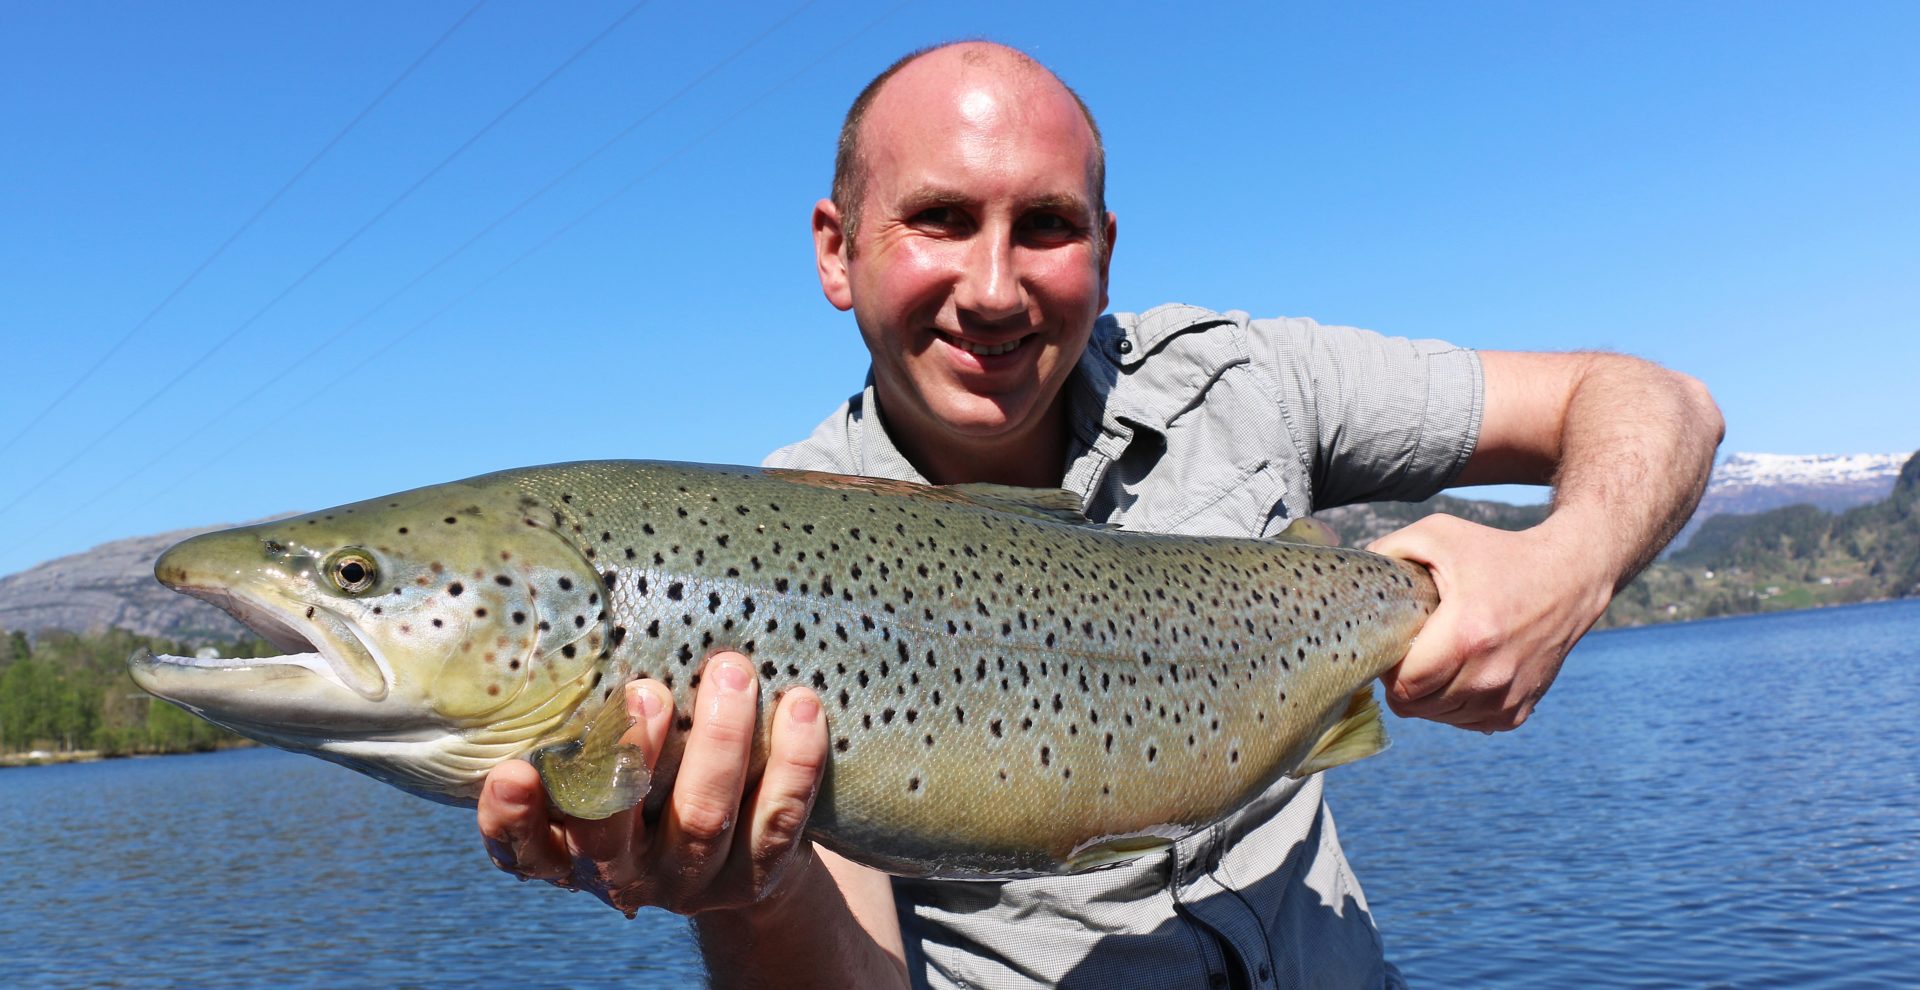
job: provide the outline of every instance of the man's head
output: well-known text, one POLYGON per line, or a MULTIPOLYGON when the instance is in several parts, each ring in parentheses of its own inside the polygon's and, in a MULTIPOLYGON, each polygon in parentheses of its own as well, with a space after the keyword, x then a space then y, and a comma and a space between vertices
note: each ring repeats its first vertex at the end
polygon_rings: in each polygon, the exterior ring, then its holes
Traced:
MULTIPOLYGON (((1093 138, 1093 154, 1089 164, 1088 185, 1096 215, 1105 216, 1105 149, 1096 120, 1078 93, 1052 75, 1044 66, 1016 49, 984 43, 956 43, 922 48, 899 58, 869 82, 857 96, 844 118, 837 143, 831 194, 848 234, 856 233, 867 180, 867 164, 861 154, 862 125, 875 97, 892 77, 911 62, 945 48, 957 49, 963 62, 974 65, 1000 64, 1004 68, 1042 74, 1060 86, 1076 103, 1093 138)), ((848 246, 857 248, 857 237, 848 246)))
POLYGON ((836 307, 853 310, 873 358, 877 390, 893 436, 924 470, 940 471, 941 454, 964 450, 971 461, 1057 452, 1063 413, 1061 390, 1106 303, 1106 278, 1116 224, 1103 207, 1104 170, 1098 133, 1080 100, 1048 71, 1021 53, 996 45, 972 42, 933 48, 897 63, 860 94, 843 129, 833 198, 816 203, 814 229, 822 288, 836 307))

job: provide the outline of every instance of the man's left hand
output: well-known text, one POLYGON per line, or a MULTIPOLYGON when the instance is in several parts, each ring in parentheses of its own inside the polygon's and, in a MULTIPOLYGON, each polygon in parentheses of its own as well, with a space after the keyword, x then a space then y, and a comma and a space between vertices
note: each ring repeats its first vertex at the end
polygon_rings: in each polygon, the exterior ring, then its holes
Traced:
POLYGON ((1482 731, 1507 731, 1524 723, 1553 682, 1568 652, 1602 615, 1613 593, 1612 575, 1582 554, 1582 545, 1552 519, 1524 532, 1507 532, 1446 515, 1433 515, 1375 541, 1368 550, 1421 563, 1431 570, 1442 600, 1400 663, 1381 676, 1389 708, 1402 717, 1418 717, 1482 731))

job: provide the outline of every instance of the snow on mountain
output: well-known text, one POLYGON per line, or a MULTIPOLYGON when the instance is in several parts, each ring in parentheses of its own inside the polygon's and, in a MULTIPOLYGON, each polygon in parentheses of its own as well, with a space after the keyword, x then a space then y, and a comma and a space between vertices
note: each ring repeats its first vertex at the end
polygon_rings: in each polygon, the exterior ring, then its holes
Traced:
POLYGON ((1889 492, 1902 466, 1911 456, 1911 452, 1888 454, 1840 454, 1794 455, 1759 453, 1733 453, 1713 470, 1708 492, 1744 487, 1791 485, 1883 486, 1889 492))
POLYGON ((1706 492, 1695 514, 1673 542, 1673 549, 1684 546, 1700 523, 1710 516, 1725 513, 1757 513, 1796 504, 1811 504, 1833 513, 1884 499, 1891 493, 1904 463, 1912 457, 1912 453, 1791 455, 1760 453, 1733 453, 1713 469, 1706 492))

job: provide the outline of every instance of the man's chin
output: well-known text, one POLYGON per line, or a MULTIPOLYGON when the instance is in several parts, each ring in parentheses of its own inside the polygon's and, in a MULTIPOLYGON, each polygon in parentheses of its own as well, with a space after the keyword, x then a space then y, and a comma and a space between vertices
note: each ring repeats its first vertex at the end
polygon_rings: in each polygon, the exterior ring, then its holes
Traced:
POLYGON ((992 397, 977 395, 968 395, 930 404, 930 410, 943 432, 956 439, 975 443, 1018 439, 1032 418, 1030 404, 1024 397, 992 397))

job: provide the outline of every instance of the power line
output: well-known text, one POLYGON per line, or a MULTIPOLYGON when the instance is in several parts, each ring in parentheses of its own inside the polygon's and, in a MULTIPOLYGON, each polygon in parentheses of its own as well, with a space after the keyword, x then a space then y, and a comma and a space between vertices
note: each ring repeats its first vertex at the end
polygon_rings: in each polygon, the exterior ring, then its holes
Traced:
MULTIPOLYGON (((224 421, 266 392, 435 273, 649 121, 813 6, 818 0, 807 0, 615 133, 429 266, 266 380, 135 469, 112 484, 98 490, 49 525, 56 526, 92 507, 168 458, 215 424, 224 421)), ((375 352, 385 353, 399 337, 375 352)), ((477 289, 477 285, 455 301, 461 301, 477 289)), ((354 370, 366 366, 364 360, 354 370)), ((506 271, 502 269, 488 280, 506 271)))
POLYGON ((646 5, 649 0, 638 0, 603 30, 581 46, 446 156, 249 316, 102 432, 0 508, 0 516, 5 514, 66 470, 196 370, 377 224, 505 119, 646 5))
POLYGON ((45 406, 0 447, 2 454, 28 434, 88 380, 183 292, 343 140, 378 107, 432 55, 484 6, 487 0, 478 0, 339 130, 276 191, 221 242, 153 307, 57 396, 45 406))
MULTIPOLYGON (((377 361, 414 334, 431 325, 518 266, 741 117, 828 60, 862 36, 910 4, 913 0, 901 0, 821 53, 814 60, 767 89, 606 196, 580 212, 519 255, 464 290, 433 313, 391 337, 358 362, 311 391, 322 395, 377 361)), ((249 445, 301 407, 293 404, 261 424, 257 429, 189 471, 176 473, 174 482, 154 491, 155 496, 170 492, 189 479, 201 477, 208 468, 249 445)))

